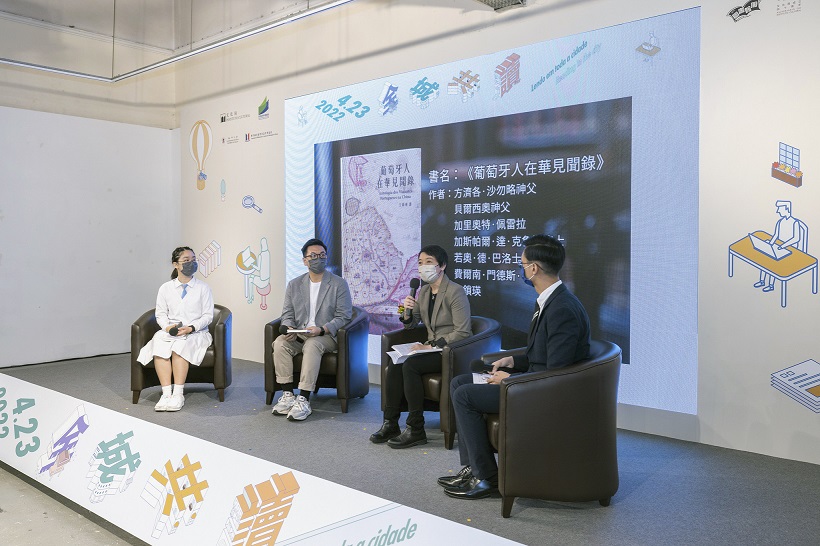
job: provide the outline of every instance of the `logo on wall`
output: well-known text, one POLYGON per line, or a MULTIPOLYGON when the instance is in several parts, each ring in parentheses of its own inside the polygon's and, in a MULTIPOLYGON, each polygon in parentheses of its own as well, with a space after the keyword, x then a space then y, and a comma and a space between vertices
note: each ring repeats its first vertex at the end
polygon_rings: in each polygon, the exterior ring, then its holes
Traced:
POLYGON ((205 183, 207 176, 204 172, 204 168, 205 162, 210 153, 212 145, 212 131, 210 126, 205 120, 199 120, 193 125, 189 139, 189 149, 192 157, 196 163, 198 171, 197 182, 197 189, 202 191, 205 187, 205 183))
POLYGON ((231 512, 217 546, 238 546, 264 544, 274 544, 289 513, 294 497, 300 490, 299 484, 291 471, 281 475, 273 473, 269 480, 257 484, 245 486, 242 494, 236 496, 231 512))
POLYGON ((169 535, 175 533, 181 522, 187 526, 194 523, 203 502, 209 486, 206 480, 199 481, 201 466, 200 462, 191 463, 187 454, 182 457, 180 464, 175 469, 169 459, 162 468, 153 470, 141 496, 149 505, 157 510, 152 537, 157 538, 161 537, 164 529, 169 535))
POLYGON ((469 99, 473 97, 480 87, 480 78, 479 74, 473 74, 472 70, 461 70, 458 76, 454 76, 452 80, 447 87, 447 91, 449 95, 459 95, 463 103, 469 99))
POLYGON ((77 444, 81 436, 89 428, 89 421, 83 405, 79 405, 53 434, 46 454, 41 457, 38 462, 38 475, 48 471, 50 477, 60 473, 72 458, 77 444))
POLYGON ((266 96, 262 103, 258 107, 258 120, 268 119, 269 115, 269 101, 266 96))
POLYGON ((253 140, 274 136, 276 134, 272 131, 260 131, 262 132, 249 133, 245 133, 245 142, 250 142, 253 140))
POLYGON ((780 141, 779 146, 779 154, 778 161, 772 163, 771 175, 774 178, 796 187, 802 187, 803 173, 800 169, 800 150, 784 143, 780 141))
POLYGON ((128 440, 133 436, 133 430, 126 433, 120 433, 110 441, 103 441, 98 444, 89 462, 90 469, 86 477, 91 478, 88 488, 92 491, 89 500, 93 503, 98 503, 103 501, 107 495, 113 495, 119 492, 124 492, 133 481, 135 472, 141 463, 140 452, 132 453, 130 444, 128 440))
POLYGON ((520 57, 517 53, 512 53, 500 64, 496 67, 494 76, 495 90, 495 97, 498 98, 502 97, 511 90, 513 86, 520 82, 520 57))
POLYGON ((225 113, 220 115, 220 122, 223 123, 249 118, 251 114, 244 113, 246 114, 239 114, 238 111, 233 111, 225 113))
POLYGON ((816 413, 820 413, 820 363, 813 360, 808 360, 771 374, 771 385, 794 400, 816 413))
POLYGON ((761 0, 750 0, 741 6, 738 6, 729 11, 727 15, 731 17, 735 23, 736 22, 743 18, 750 16, 753 11, 759 11, 760 9, 759 5, 761 0))

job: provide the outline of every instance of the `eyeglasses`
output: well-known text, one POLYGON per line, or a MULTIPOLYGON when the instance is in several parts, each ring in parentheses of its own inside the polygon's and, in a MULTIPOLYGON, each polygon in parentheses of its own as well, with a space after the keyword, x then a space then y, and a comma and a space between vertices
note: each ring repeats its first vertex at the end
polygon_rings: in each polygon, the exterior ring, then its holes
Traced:
POLYGON ((314 253, 306 254, 305 258, 313 260, 314 259, 325 259, 327 258, 327 254, 323 252, 319 254, 314 253))

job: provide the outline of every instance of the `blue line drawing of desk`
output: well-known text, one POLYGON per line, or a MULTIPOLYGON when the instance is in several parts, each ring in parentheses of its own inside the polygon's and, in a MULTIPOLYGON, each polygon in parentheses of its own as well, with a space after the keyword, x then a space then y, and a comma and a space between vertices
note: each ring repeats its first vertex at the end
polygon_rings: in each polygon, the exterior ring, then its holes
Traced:
MULTIPOLYGON (((760 270, 771 275, 777 280, 781 281, 781 307, 787 307, 787 281, 811 271, 812 287, 812 294, 818 294, 818 259, 793 247, 787 247, 792 251, 790 255, 785 257, 780 260, 776 260, 754 249, 748 235, 729 246, 728 253, 728 276, 732 278, 734 271, 734 259, 738 258, 760 270)), ((771 235, 763 231, 756 231, 754 235, 766 241, 771 240, 771 235)))

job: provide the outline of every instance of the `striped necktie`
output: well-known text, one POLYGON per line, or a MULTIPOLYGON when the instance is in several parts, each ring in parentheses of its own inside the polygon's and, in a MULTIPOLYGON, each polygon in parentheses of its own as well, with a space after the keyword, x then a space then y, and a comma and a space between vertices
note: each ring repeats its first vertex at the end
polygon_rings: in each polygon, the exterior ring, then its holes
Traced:
POLYGON ((182 284, 183 290, 181 296, 182 299, 184 299, 187 293, 187 290, 188 284, 182 284))
POLYGON ((541 310, 540 306, 538 302, 537 301, 534 308, 534 312, 531 320, 530 331, 532 333, 535 328, 536 323, 537 325, 538 318, 541 310))

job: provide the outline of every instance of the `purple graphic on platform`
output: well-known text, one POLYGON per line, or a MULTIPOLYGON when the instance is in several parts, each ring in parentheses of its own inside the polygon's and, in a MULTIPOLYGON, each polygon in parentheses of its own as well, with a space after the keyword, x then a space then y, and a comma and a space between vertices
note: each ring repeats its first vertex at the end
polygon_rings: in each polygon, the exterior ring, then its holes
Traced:
POLYGON ((41 457, 38 462, 38 475, 48 471, 50 477, 60 473, 65 465, 69 463, 74 453, 75 448, 81 436, 89 427, 89 422, 83 405, 79 405, 54 433, 46 454, 41 457))

